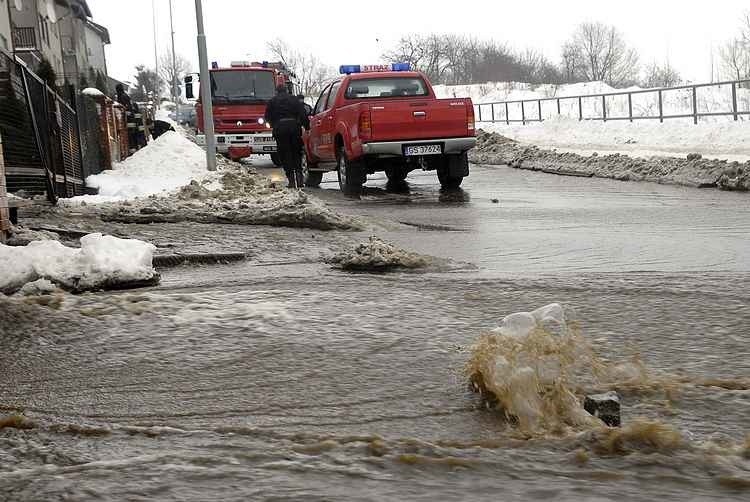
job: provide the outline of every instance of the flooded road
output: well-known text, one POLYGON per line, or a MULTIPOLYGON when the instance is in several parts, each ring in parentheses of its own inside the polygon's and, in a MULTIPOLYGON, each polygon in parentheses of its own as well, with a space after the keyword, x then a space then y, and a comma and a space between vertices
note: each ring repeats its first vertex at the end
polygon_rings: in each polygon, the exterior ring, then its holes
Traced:
POLYGON ((193 236, 199 248, 245 249, 252 258, 239 264, 165 269, 160 287, 137 291, 66 296, 57 310, 22 300, 0 300, 0 414, 16 417, 0 424, 0 500, 745 500, 750 492, 750 379, 749 206, 744 196, 653 185, 558 177, 497 168, 476 167, 461 193, 441 195, 430 172, 410 177, 410 193, 387 192, 383 180, 371 180, 362 200, 345 199, 328 181, 317 194, 337 210, 366 218, 372 229, 356 233, 184 224, 116 227, 120 230, 186 247, 193 236), (468 388, 464 370, 473 343, 504 316, 556 301, 575 308, 583 335, 604 360, 639 360, 651 376, 636 386, 617 381, 582 391, 618 389, 623 399, 623 432, 615 437, 600 429, 528 436, 498 411, 486 409, 468 388), (349 274, 331 269, 320 256, 374 233, 407 249, 454 260, 456 267, 431 273, 349 274))

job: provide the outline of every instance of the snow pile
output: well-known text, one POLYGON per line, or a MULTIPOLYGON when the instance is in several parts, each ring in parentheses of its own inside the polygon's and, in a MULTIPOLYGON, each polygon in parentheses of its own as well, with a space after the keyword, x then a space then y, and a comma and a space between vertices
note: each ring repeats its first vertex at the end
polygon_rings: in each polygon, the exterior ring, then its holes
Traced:
POLYGON ((84 89, 82 92, 83 95, 94 98, 103 97, 105 97, 105 94, 103 92, 96 88, 89 87, 89 88, 84 89))
MULTIPOLYGON (((11 294, 23 288, 26 284, 45 279, 65 289, 76 292, 103 289, 114 289, 154 284, 158 282, 159 278, 152 265, 154 246, 142 241, 121 239, 100 234, 90 234, 80 238, 81 249, 69 248, 56 241, 35 241, 23 247, 15 247, 0 245, 0 290, 6 294, 11 294)), ((38 287, 46 287, 42 282, 38 287)))
MULTIPOLYGON (((494 106, 494 123, 486 122, 493 118, 493 108, 487 105, 481 107, 482 127, 510 138, 548 148, 564 148, 581 153, 588 153, 594 150, 624 153, 640 156, 648 156, 657 153, 684 154, 695 152, 728 160, 750 160, 750 137, 747 133, 747 120, 734 122, 731 116, 702 118, 697 126, 692 123, 692 119, 678 120, 669 119, 663 124, 651 121, 579 121, 579 104, 577 99, 561 99, 559 116, 556 101, 541 102, 542 123, 535 122, 525 125, 504 123, 506 112, 504 105, 494 106)), ((438 97, 471 97, 475 104, 579 96, 585 96, 581 103, 584 118, 603 117, 602 99, 593 95, 635 90, 640 88, 616 89, 600 82, 559 85, 533 85, 510 82, 491 83, 456 86, 435 86, 438 97)), ((697 94, 697 108, 700 113, 727 112, 732 111, 732 88, 728 85, 699 88, 697 94)), ((692 114, 692 89, 679 89, 662 92, 662 107, 665 115, 692 114)), ((658 93, 650 92, 632 95, 633 116, 659 116, 658 93)), ((630 108, 627 95, 606 97, 607 117, 627 117, 630 108)), ((536 102, 526 103, 523 115, 520 103, 509 103, 507 119, 520 121, 522 117, 538 119, 540 113, 536 102)), ((750 89, 737 88, 738 108, 741 112, 750 110, 750 89)))
POLYGON ((575 119, 562 118, 524 125, 483 124, 484 130, 496 132, 513 139, 545 148, 556 148, 584 154, 595 151, 624 153, 632 156, 645 157, 661 154, 676 155, 686 155, 690 153, 699 153, 707 157, 743 161, 750 160, 750 136, 747 122, 735 122, 731 121, 688 123, 681 121, 670 121, 664 124, 647 121, 623 122, 579 121, 575 119))
POLYGON ((164 196, 152 196, 123 202, 88 205, 76 210, 96 213, 102 220, 129 223, 171 223, 187 221, 202 223, 226 223, 250 225, 265 225, 319 229, 323 230, 340 229, 348 230, 362 228, 354 218, 337 215, 320 202, 302 191, 285 189, 266 177, 260 176, 248 169, 225 165, 216 176, 199 181, 193 180, 175 192, 164 196))
POLYGON ((393 245, 385 242, 375 236, 371 236, 368 242, 361 243, 353 249, 340 254, 333 257, 329 262, 344 270, 355 271, 373 271, 382 272, 397 269, 412 269, 425 268, 432 262, 432 258, 427 256, 397 248, 393 245))
POLYGON ((211 175, 206 168, 206 155, 204 150, 176 132, 168 131, 157 139, 122 162, 116 165, 113 170, 108 170, 96 175, 89 176, 86 181, 88 187, 98 189, 100 195, 75 197, 72 202, 95 203, 129 199, 168 192, 185 185, 194 179, 201 180, 211 175))
POLYGON ((480 131, 477 138, 477 147, 469 153, 470 161, 477 163, 505 165, 516 168, 535 170, 549 173, 580 176, 610 178, 625 181, 644 181, 698 187, 716 187, 726 190, 750 190, 750 161, 742 164, 736 161, 716 160, 703 159, 700 154, 690 154, 683 158, 665 157, 634 158, 616 153, 609 155, 598 155, 595 151, 590 157, 568 152, 559 152, 523 144, 495 133, 480 131))
POLYGON ((586 342, 579 336, 570 312, 556 302, 531 312, 519 312, 505 317, 496 329, 481 336, 472 350, 472 356, 467 366, 467 373, 476 390, 481 393, 488 403, 498 407, 523 430, 531 433, 543 430, 577 429, 602 425, 601 421, 587 413, 583 408, 582 402, 575 394, 576 390, 596 380, 596 374, 600 366, 586 342))

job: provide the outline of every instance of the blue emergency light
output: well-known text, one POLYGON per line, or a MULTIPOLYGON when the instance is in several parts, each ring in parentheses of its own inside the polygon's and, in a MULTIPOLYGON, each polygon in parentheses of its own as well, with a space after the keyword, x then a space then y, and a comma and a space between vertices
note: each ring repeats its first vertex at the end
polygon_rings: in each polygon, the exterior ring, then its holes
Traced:
POLYGON ((367 65, 364 68, 360 65, 341 65, 339 69, 340 74, 349 74, 365 72, 400 71, 411 71, 410 63, 406 62, 394 63, 390 65, 367 65))

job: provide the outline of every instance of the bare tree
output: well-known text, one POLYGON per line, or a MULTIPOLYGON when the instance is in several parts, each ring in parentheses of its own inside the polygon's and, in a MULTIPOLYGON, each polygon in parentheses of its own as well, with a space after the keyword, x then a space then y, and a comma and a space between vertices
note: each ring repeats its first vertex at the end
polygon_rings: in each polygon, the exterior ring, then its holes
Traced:
POLYGON ((614 26, 598 23, 584 23, 579 26, 563 49, 563 64, 565 72, 587 81, 603 81, 613 86, 621 86, 635 81, 639 68, 637 52, 628 46, 622 34, 614 26))
POLYGON ((302 94, 311 97, 315 97, 322 91, 324 87, 335 75, 335 71, 333 67, 325 64, 312 53, 306 53, 290 47, 283 39, 276 39, 267 43, 267 48, 274 58, 285 64, 288 69, 293 73, 302 94))
POLYGON ((156 100, 161 92, 164 83, 154 70, 150 68, 146 68, 145 65, 137 65, 135 68, 136 72, 135 77, 136 82, 133 90, 130 95, 134 101, 148 101, 150 98, 156 100))
POLYGON ((167 50, 159 59, 159 74, 166 83, 169 88, 172 101, 178 102, 180 98, 180 90, 179 83, 186 74, 191 72, 191 63, 183 56, 177 53, 173 59, 171 50, 167 50))
POLYGON ((720 50, 720 54, 724 71, 728 78, 735 80, 750 78, 750 51, 741 38, 736 38, 727 42, 720 50))
POLYGON ((645 88, 671 87, 679 85, 683 83, 683 80, 679 72, 671 66, 669 62, 661 63, 654 62, 646 68, 645 73, 640 85, 645 88))

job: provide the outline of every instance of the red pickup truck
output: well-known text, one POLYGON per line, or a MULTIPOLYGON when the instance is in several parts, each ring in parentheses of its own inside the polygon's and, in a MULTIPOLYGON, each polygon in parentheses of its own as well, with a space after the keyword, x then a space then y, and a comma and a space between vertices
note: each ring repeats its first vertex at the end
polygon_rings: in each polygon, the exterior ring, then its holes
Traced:
POLYGON ((467 153, 476 144, 473 102, 469 99, 438 99, 424 73, 409 70, 407 65, 395 64, 387 67, 369 67, 341 66, 342 77, 327 86, 318 99, 311 117, 311 130, 305 137, 306 162, 304 166, 306 186, 319 186, 324 172, 337 170, 341 190, 349 194, 356 194, 360 192, 368 174, 384 170, 390 182, 403 181, 409 172, 416 169, 435 170, 443 188, 455 190, 469 173, 467 153))

